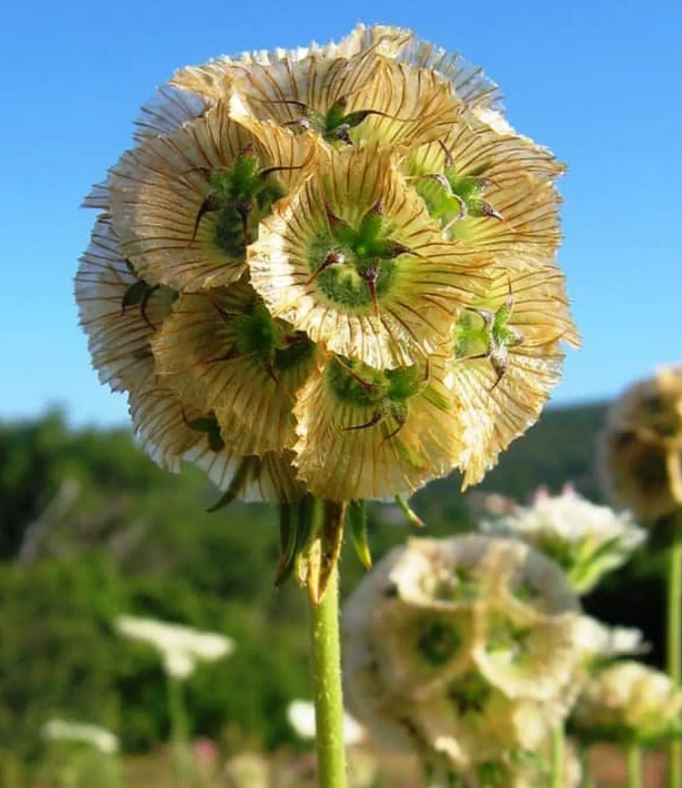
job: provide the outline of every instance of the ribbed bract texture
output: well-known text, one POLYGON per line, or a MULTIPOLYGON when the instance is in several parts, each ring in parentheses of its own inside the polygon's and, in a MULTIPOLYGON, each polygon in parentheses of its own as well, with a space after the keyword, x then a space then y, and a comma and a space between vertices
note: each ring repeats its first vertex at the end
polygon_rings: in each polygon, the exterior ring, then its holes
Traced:
POLYGON ((199 464, 231 498, 291 502, 308 492, 334 501, 381 498, 410 492, 458 467, 466 485, 478 482, 502 450, 535 421, 561 373, 562 343, 578 344, 556 255, 560 237, 556 180, 563 170, 549 151, 511 129, 502 116, 496 87, 478 70, 400 28, 359 26, 340 43, 219 58, 201 66, 181 68, 141 113, 132 150, 126 151, 84 203, 101 212, 76 279, 76 295, 94 362, 103 382, 128 393, 131 418, 144 448, 160 465, 176 471, 183 460, 199 464))

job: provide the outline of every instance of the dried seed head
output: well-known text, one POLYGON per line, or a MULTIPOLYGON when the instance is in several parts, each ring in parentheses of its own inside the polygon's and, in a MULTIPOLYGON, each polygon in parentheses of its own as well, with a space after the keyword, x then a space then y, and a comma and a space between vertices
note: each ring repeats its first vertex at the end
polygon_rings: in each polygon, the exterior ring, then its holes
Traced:
POLYGON ((517 751, 531 752, 544 746, 552 726, 566 715, 585 676, 583 651, 579 645, 580 617, 578 605, 557 566, 520 542, 473 536, 443 540, 415 539, 392 552, 375 567, 347 601, 343 617, 346 640, 346 697, 355 716, 389 745, 416 749, 423 759, 440 761, 456 772, 475 770, 491 760, 511 769, 517 751))
POLYGON ((609 413, 607 425, 600 439, 600 471, 605 485, 615 500, 630 507, 635 514, 644 521, 652 523, 667 517, 676 517, 682 510, 682 367, 662 367, 655 377, 634 384, 616 402, 609 413))

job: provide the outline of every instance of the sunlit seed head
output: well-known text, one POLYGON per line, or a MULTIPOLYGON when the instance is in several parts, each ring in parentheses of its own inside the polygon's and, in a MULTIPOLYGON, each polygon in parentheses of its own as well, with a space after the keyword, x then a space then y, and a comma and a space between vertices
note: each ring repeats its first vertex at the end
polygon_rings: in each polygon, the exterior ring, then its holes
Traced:
MULTIPOLYGON (((476 68, 399 28, 358 26, 346 39, 328 45, 226 57, 180 70, 143 111, 134 143, 85 201, 105 213, 126 271, 116 292, 122 320, 98 315, 102 299, 80 286, 77 298, 89 317, 94 361, 115 386, 131 392, 131 414, 144 446, 159 461, 177 471, 184 459, 201 465, 231 497, 296 498, 304 490, 333 501, 388 497, 413 490, 458 466, 467 485, 478 481, 512 439, 523 433, 538 415, 561 371, 561 342, 577 343, 555 254, 559 237, 555 180, 561 169, 550 152, 515 132, 502 118, 496 88, 476 68), (232 311, 224 305, 225 292, 248 281, 252 299, 232 311), (137 339, 122 347, 132 329, 140 329, 137 339)), ((456 594, 476 593, 476 582, 462 582, 456 594)))

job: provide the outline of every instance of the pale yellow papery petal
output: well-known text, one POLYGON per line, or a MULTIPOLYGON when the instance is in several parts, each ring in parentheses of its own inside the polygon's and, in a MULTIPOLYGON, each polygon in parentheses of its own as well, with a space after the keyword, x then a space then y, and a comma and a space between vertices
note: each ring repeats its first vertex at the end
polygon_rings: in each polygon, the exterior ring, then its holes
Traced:
MULTIPOLYGON (((480 764, 492 761, 507 762, 512 760, 512 753, 519 750, 536 751, 560 718, 549 705, 526 699, 520 701, 506 697, 503 693, 492 688, 481 708, 465 714, 458 713, 456 701, 446 693, 415 705, 419 715, 421 735, 430 743, 433 750, 446 758, 451 768, 466 772, 480 764)), ((449 692, 456 696, 458 684, 453 682, 449 692)))
POLYGON ((566 714, 576 698, 579 685, 576 681, 582 671, 582 654, 576 647, 575 633, 580 617, 576 614, 569 613, 547 617, 526 628, 517 625, 504 609, 500 609, 500 622, 495 621, 496 612, 493 608, 488 611, 492 626, 489 639, 482 640, 474 655, 477 668, 490 683, 501 690, 510 698, 525 698, 540 701, 551 701, 562 706, 566 714), (493 642, 495 628, 505 626, 518 633, 517 637, 522 638, 522 645, 515 644, 510 633, 510 642, 506 645, 493 642))
MULTIPOLYGON (((450 155, 452 168, 461 176, 483 169, 480 177, 486 181, 485 199, 503 218, 467 216, 457 219, 455 214, 441 219, 446 237, 470 243, 476 249, 490 253, 498 263, 513 267, 528 267, 553 255, 561 239, 558 211, 560 198, 552 180, 564 170, 547 149, 541 148, 518 136, 497 134, 470 116, 463 116, 442 139, 416 148, 402 163, 402 170, 411 178, 432 174, 443 174, 446 166, 446 149, 450 155)), ((442 187, 432 181, 428 187, 434 191, 442 187)), ((423 186, 428 182, 422 178, 414 183, 423 186)))
POLYGON ((243 53, 235 57, 225 56, 218 57, 198 66, 187 66, 176 70, 170 81, 171 85, 197 94, 214 103, 229 98, 236 75, 249 68, 277 66, 282 61, 296 62, 303 59, 311 54, 311 48, 301 47, 291 50, 277 49, 270 51, 263 50, 243 53))
POLYGON ((468 64, 459 53, 449 53, 445 49, 423 40, 413 34, 397 55, 399 61, 422 68, 435 70, 451 83, 454 94, 469 107, 498 107, 501 103, 498 86, 483 74, 482 68, 468 64))
POLYGON ((143 448, 156 463, 174 472, 179 472, 183 460, 199 466, 221 490, 228 490, 238 474, 243 474, 237 498, 247 501, 266 501, 276 503, 295 500, 304 494, 291 469, 290 455, 267 454, 262 457, 243 457, 224 447, 218 450, 211 449, 207 435, 190 427, 193 420, 206 417, 206 412, 189 405, 184 405, 173 390, 160 384, 152 384, 131 393, 129 410, 137 436, 143 448))
POLYGON ((487 303, 493 311, 502 304, 511 290, 514 300, 513 311, 508 325, 521 332, 523 339, 520 345, 509 348, 508 368, 500 380, 488 358, 473 359, 459 358, 451 365, 455 388, 461 403, 462 433, 467 449, 460 466, 464 473, 463 487, 479 482, 489 468, 496 463, 499 453, 524 432, 536 421, 554 386, 560 378, 564 354, 560 346, 561 340, 575 346, 580 342, 570 315, 562 273, 552 265, 540 270, 499 272, 487 303))
MULTIPOLYGON (((475 668, 486 680, 512 698, 559 701, 560 694, 565 708, 572 698, 572 685, 582 662, 582 652, 576 648, 579 604, 557 565, 521 541, 509 539, 495 539, 474 535, 448 540, 412 539, 409 548, 395 563, 390 574, 398 598, 421 614, 423 621, 437 621, 439 616, 458 632, 458 648, 452 659, 428 676, 423 671, 418 671, 420 686, 414 694, 424 697, 436 695, 466 670, 475 668), (520 633, 522 640, 515 640, 515 633, 520 633)), ((381 635, 382 642, 390 637, 381 635)), ((400 663, 400 655, 393 658, 400 663)))
POLYGON ((137 141, 142 142, 149 137, 174 134, 185 122, 194 120, 204 114, 207 108, 206 103, 202 97, 189 91, 179 89, 171 85, 165 85, 158 89, 154 97, 142 106, 139 116, 135 122, 136 127, 134 136, 137 141))
POLYGON ((93 185, 90 191, 86 196, 81 205, 84 208, 94 209, 100 211, 110 211, 110 206, 109 179, 93 185))
POLYGON ((622 741, 623 737, 636 740, 661 743, 661 738, 680 733, 682 726, 682 692, 668 676, 644 664, 632 661, 623 661, 606 667, 597 673, 589 683, 575 708, 574 720, 579 730, 602 740, 622 741))
POLYGON ((352 97, 349 103, 349 111, 374 110, 383 114, 371 114, 350 133, 355 142, 410 147, 443 137, 460 117, 462 106, 452 95, 449 85, 428 69, 416 68, 387 59, 380 59, 377 76, 365 90, 352 97))
MULTIPOLYGON (((205 287, 225 285, 237 280, 244 273, 246 266, 244 257, 235 257, 219 247, 215 240, 215 217, 209 212, 200 223, 193 241, 195 224, 202 205, 212 190, 206 172, 230 167, 241 152, 252 147, 261 158, 263 167, 278 166, 306 166, 312 159, 306 135, 295 136, 286 130, 266 124, 262 126, 262 135, 258 137, 229 118, 227 106, 219 104, 194 121, 186 123, 172 136, 150 137, 139 147, 124 154, 110 175, 111 207, 114 227, 121 241, 121 249, 144 278, 154 284, 163 283, 181 290, 197 290, 205 287)), ((285 187, 302 175, 300 171, 277 174, 278 179, 285 187)))
POLYGON ((317 53, 300 60, 285 59, 268 66, 256 64, 235 67, 234 89, 246 102, 254 116, 262 120, 271 120, 281 123, 287 123, 298 120, 306 114, 304 108, 288 102, 300 102, 312 112, 324 115, 341 100, 347 100, 347 112, 357 109, 371 109, 366 97, 374 94, 378 82, 383 86, 383 62, 372 52, 365 52, 351 59, 320 57, 317 53))
POLYGON ((391 34, 377 36, 376 40, 349 56, 334 55, 332 48, 317 49, 302 57, 297 53, 260 61, 223 59, 176 75, 173 83, 199 92, 213 100, 237 95, 249 114, 256 118, 290 125, 324 118, 332 107, 344 102, 344 113, 372 111, 368 117, 350 128, 349 132, 355 143, 380 142, 387 145, 413 145, 446 135, 449 128, 458 118, 464 104, 453 96, 450 83, 432 70, 398 62, 391 58, 391 34))
POLYGON ((397 27, 380 25, 366 26, 360 22, 349 35, 340 40, 333 51, 344 57, 351 57, 374 46, 381 55, 413 67, 432 69, 449 82, 456 97, 471 108, 482 108, 498 107, 501 101, 498 88, 483 72, 480 67, 473 66, 465 61, 459 53, 448 53, 445 49, 418 38, 411 30, 397 27))
MULTIPOLYGON (((153 344, 159 374, 164 383, 177 390, 183 399, 197 404, 206 411, 214 412, 228 446, 240 455, 264 454, 271 451, 280 452, 294 444, 295 435, 292 409, 296 393, 316 363, 314 347, 308 341, 311 350, 300 362, 281 370, 277 366, 277 360, 273 357, 270 367, 254 353, 244 355, 237 350, 238 335, 235 330, 235 319, 250 314, 261 300, 248 284, 239 282, 228 289, 181 296, 153 344)), ((290 333, 283 324, 280 328, 283 337, 290 333)), ((304 338, 298 338, 298 342, 308 342, 304 338)))
POLYGON ((248 257, 252 283, 274 315, 290 322, 335 353, 355 357, 372 366, 383 368, 408 365, 435 351, 451 329, 455 313, 485 291, 488 281, 487 258, 471 253, 457 244, 444 242, 416 194, 405 187, 392 167, 390 157, 369 146, 356 150, 332 152, 327 169, 313 175, 295 195, 272 216, 261 223, 258 241, 248 248, 248 257), (380 315, 376 316, 371 305, 354 307, 335 304, 321 289, 318 280, 311 281, 310 244, 328 232, 327 208, 353 227, 380 201, 386 223, 396 228, 390 236, 414 252, 403 256, 390 291, 379 299, 380 315))
POLYGON ((102 383, 106 383, 115 391, 122 391, 145 385, 154 375, 154 365, 150 345, 151 336, 170 312, 174 293, 167 288, 161 288, 151 292, 145 309, 139 304, 123 305, 126 292, 139 281, 126 264, 108 217, 104 215, 97 220, 88 249, 83 256, 75 280, 75 293, 78 304, 81 324, 88 336, 88 344, 94 366, 102 383))
MULTIPOLYGON (((137 142, 142 142, 148 137, 173 134, 186 122, 200 117, 206 111, 206 104, 202 98, 194 94, 166 85, 157 90, 156 95, 142 107, 139 117, 135 122, 136 127, 134 137, 137 142)), ((106 181, 94 185, 82 204, 83 208, 92 208, 103 211, 110 211, 111 201, 109 187, 109 177, 106 181)))
MULTIPOLYGON (((248 97, 261 99, 286 98, 302 100, 318 111, 325 110, 340 97, 358 90, 363 80, 364 69, 376 54, 393 56, 409 37, 409 32, 397 28, 377 27, 368 30, 360 25, 352 33, 337 44, 333 42, 322 46, 313 42, 310 46, 291 49, 278 48, 271 51, 246 52, 234 57, 222 56, 199 66, 189 66, 177 70, 171 80, 171 84, 185 90, 189 90, 213 102, 228 99, 237 79, 248 97), (351 82, 346 78, 352 71, 351 82)), ((262 114, 264 118, 290 120, 300 116, 286 111, 270 107, 274 114, 262 114)))
POLYGON ((294 410, 298 440, 294 448, 297 473, 312 493, 333 500, 388 498, 402 491, 411 493, 433 478, 445 475, 452 469, 463 448, 460 437, 458 413, 441 369, 432 361, 428 381, 418 393, 408 399, 406 416, 401 428, 399 417, 389 410, 383 411, 381 419, 372 425, 363 427, 377 417, 377 407, 339 401, 329 382, 331 363, 312 375, 299 393, 294 410))

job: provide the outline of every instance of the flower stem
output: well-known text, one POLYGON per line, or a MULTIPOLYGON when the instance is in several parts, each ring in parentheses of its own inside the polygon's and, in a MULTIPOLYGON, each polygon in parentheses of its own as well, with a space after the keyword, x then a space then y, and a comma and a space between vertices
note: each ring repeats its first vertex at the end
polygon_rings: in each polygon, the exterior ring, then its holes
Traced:
POLYGON ((563 724, 559 723, 555 728, 552 734, 551 751, 551 781, 550 788, 562 788, 563 784, 564 768, 565 736, 563 724))
POLYGON ((628 745, 627 752, 628 788, 642 788, 642 753, 641 748, 638 744, 633 742, 628 745))
POLYGON ((190 759, 188 722, 184 699, 182 681, 176 677, 168 675, 167 680, 167 691, 169 710, 175 776, 177 788, 186 788, 192 783, 192 772, 190 759))
POLYGON ((582 777, 581 788, 595 788, 595 783, 590 765, 589 751, 587 747, 583 746, 579 751, 580 763, 582 771, 582 777))
MULTIPOLYGON (((672 544, 669 549, 667 613, 667 671, 671 679, 679 686, 682 672, 682 531, 679 524, 675 523, 675 531, 672 544)), ((682 743, 674 739, 669 745, 668 764, 668 788, 682 788, 682 743)))
MULTIPOLYGON (((312 658, 312 675, 316 723, 317 771, 319 788, 346 788, 345 756, 343 734, 343 709, 340 661, 338 596, 338 573, 335 567, 319 606, 310 602, 310 635, 312 658)), ((316 501, 318 512, 320 507, 316 501)))

